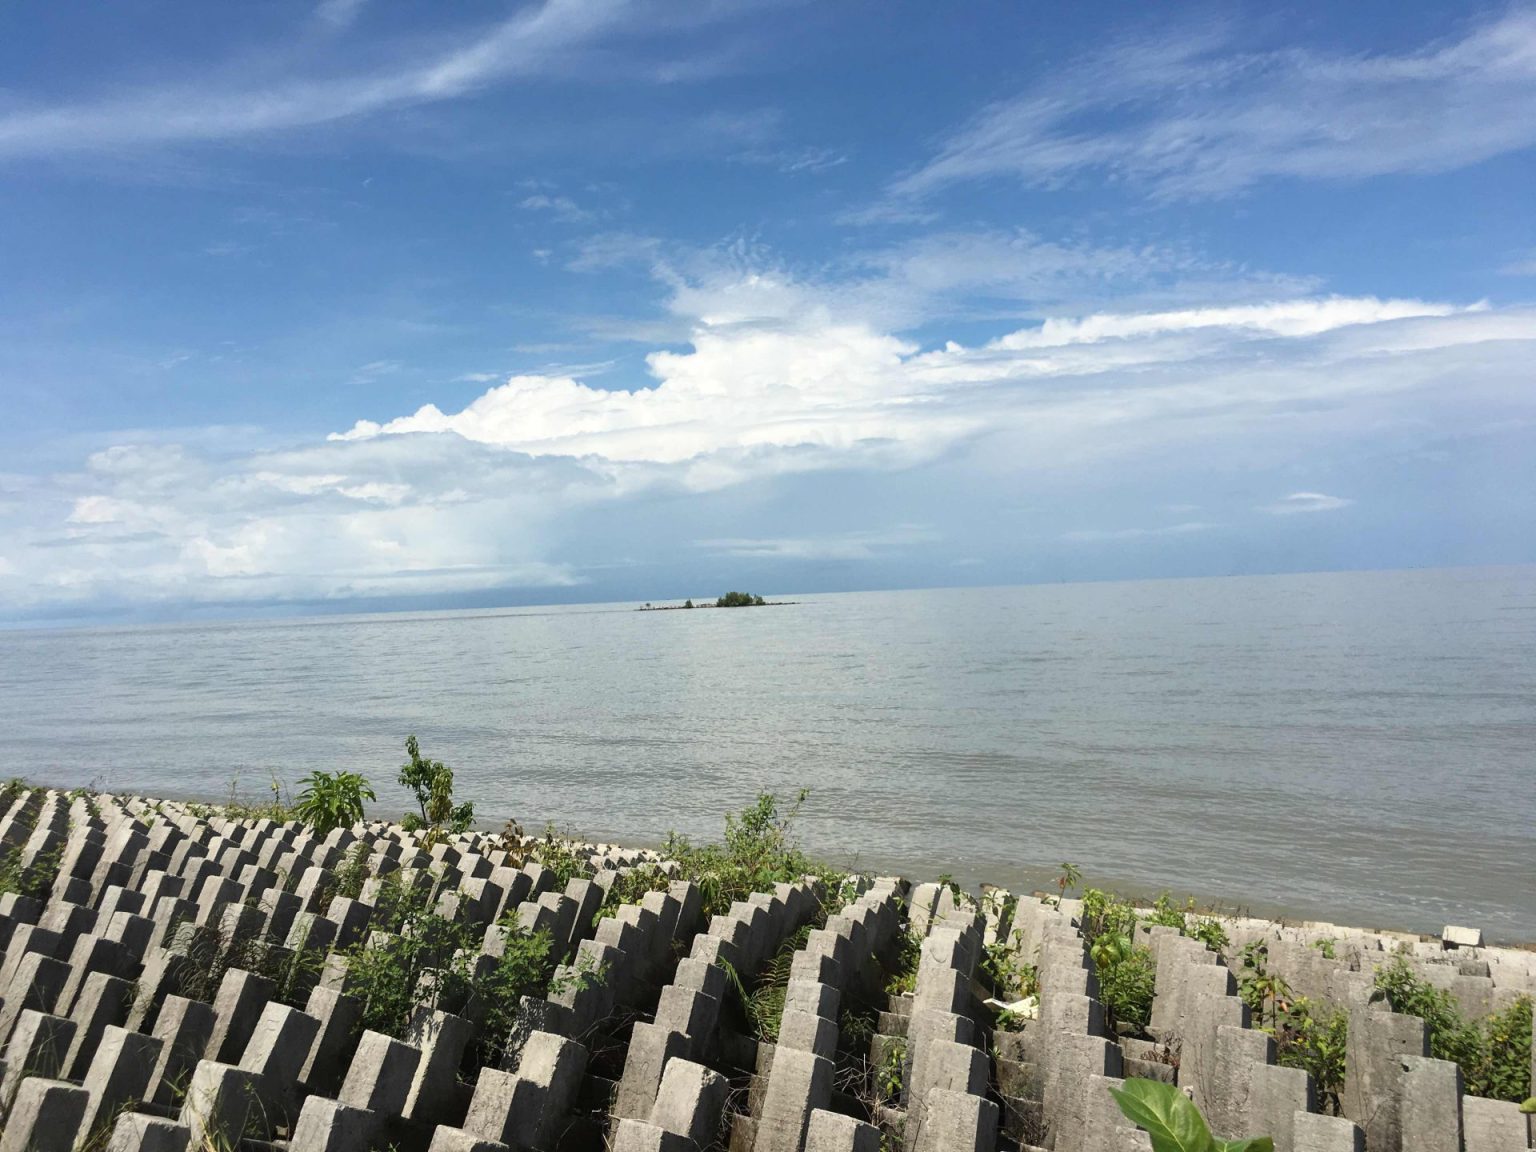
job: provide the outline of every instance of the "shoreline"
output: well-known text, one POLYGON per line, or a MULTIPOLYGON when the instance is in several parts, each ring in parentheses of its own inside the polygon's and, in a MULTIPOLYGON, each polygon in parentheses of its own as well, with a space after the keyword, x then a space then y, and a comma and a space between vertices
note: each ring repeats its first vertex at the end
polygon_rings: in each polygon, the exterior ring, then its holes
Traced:
MULTIPOLYGON (((1337 918, 1322 911, 1318 913, 1266 896, 1247 898, 1146 883, 1114 873, 1086 874, 1082 888, 1099 888, 1134 902, 1138 907, 1150 908, 1159 895, 1171 895, 1177 902, 1193 901, 1198 912, 1236 923, 1266 923, 1293 929, 1346 932, 1428 941, 1437 939, 1448 920, 1438 926, 1412 927, 1405 923, 1337 918)), ((989 875, 971 865, 948 871, 931 859, 823 851, 818 854, 830 864, 851 871, 908 877, 954 876, 965 892, 977 898, 990 889, 1027 891, 1032 895, 1053 895, 1054 867, 1047 864, 1016 866, 1011 876, 1002 875, 1004 869, 992 869, 989 875)), ((526 837, 539 837, 551 826, 559 838, 583 845, 597 845, 622 851, 658 853, 665 837, 635 834, 610 826, 596 829, 565 827, 517 821, 526 837)), ((243 789, 237 792, 169 791, 146 799, 220 807, 232 803, 259 808, 273 793, 243 789)), ((1536 953, 1536 938, 1484 932, 1489 947, 1536 953)), ((472 830, 486 834, 500 834, 515 817, 499 814, 476 817, 472 830)), ((365 805, 367 820, 398 823, 401 806, 375 802, 365 805)), ((84 790, 120 795, 139 795, 125 790, 84 786, 84 790)), ((284 794, 290 803, 295 794, 284 784, 284 794)), ((1462 924, 1475 916, 1455 920, 1462 924)))

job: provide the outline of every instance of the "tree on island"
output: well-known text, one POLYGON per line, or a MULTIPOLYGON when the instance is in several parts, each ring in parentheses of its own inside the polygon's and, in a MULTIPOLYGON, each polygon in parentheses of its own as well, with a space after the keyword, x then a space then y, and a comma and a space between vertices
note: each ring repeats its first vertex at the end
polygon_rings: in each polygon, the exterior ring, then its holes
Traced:
POLYGON ((716 606, 722 608, 748 606, 762 606, 767 603, 761 596, 743 592, 731 591, 717 599, 716 606))
POLYGON ((687 599, 683 608, 690 609, 696 607, 691 599, 687 599))

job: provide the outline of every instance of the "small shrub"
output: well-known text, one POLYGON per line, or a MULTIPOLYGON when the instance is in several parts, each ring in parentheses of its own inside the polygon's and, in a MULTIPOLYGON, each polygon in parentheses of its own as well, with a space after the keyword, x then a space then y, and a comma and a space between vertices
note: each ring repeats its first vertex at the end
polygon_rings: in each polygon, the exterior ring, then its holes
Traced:
POLYGON ((876 1071, 875 1086, 880 1102, 893 1104, 901 1098, 903 1084, 903 1067, 905 1062, 906 1048, 904 1043, 893 1043, 887 1047, 884 1057, 876 1071))
POLYGON ((754 803, 736 813, 725 816, 724 844, 695 846, 686 837, 670 832, 661 852, 680 865, 680 877, 699 885, 705 918, 728 910, 731 904, 757 892, 771 892, 777 883, 794 883, 808 875, 820 879, 829 893, 839 891, 846 874, 802 852, 792 830, 809 792, 802 789, 789 811, 782 811, 775 793, 761 792, 754 803))
POLYGON ((376 800, 376 795, 364 777, 357 773, 342 771, 333 774, 317 770, 300 781, 302 788, 293 813, 318 836, 323 836, 338 828, 350 828, 364 819, 364 801, 376 800))
POLYGON ((337 894, 350 899, 357 899, 360 895, 363 887, 369 877, 369 866, 370 856, 369 845, 365 842, 359 842, 351 851, 336 872, 337 894))
POLYGON ((1059 909, 1065 898, 1067 891, 1078 884, 1082 877, 1080 869, 1074 864, 1070 862, 1063 862, 1059 867, 1060 871, 1057 878, 1058 892, 1056 903, 1059 909))
POLYGON ((915 933, 908 931, 898 936, 885 987, 885 991, 890 995, 914 994, 921 951, 922 938, 915 933))
MULTIPOLYGON (((519 1002, 524 995, 542 996, 551 990, 560 956, 549 933, 518 929, 513 912, 500 922, 509 929, 504 953, 487 973, 476 968, 482 932, 464 923, 439 917, 429 906, 431 884, 416 883, 406 888, 390 873, 381 886, 375 915, 377 931, 350 951, 349 974, 353 992, 364 1002, 362 1027, 402 1039, 417 1007, 426 1003, 483 1020, 471 1061, 477 1065, 500 1064, 515 1026, 519 1002)), ((600 973, 581 972, 574 979, 600 978, 600 973)))
POLYGON ((637 903, 650 891, 666 891, 671 882, 665 873, 653 865, 640 865, 621 872, 607 891, 602 905, 594 918, 601 919, 614 915, 620 907, 626 904, 637 903))
POLYGON ((1142 1031, 1149 1022, 1155 982, 1155 963, 1149 950, 1134 943, 1138 920, 1136 908, 1127 900, 1105 890, 1089 888, 1084 891, 1081 929, 1098 977, 1101 1000, 1111 1029, 1142 1031))
POLYGON ((579 852, 575 841, 570 837, 559 834, 552 822, 546 825, 544 836, 531 846, 531 857, 553 874, 556 888, 563 890, 571 879, 588 874, 591 870, 586 857, 579 852))
POLYGON ((1454 1061, 1461 1067, 1468 1094, 1521 1103, 1531 1092, 1531 998, 1519 997, 1510 1007, 1479 1022, 1467 1021, 1449 992, 1435 987, 1416 973, 1404 957, 1398 956, 1376 971, 1374 998, 1386 1000, 1393 1011, 1424 1019, 1432 1057, 1454 1061))
POLYGON ((982 970, 990 981, 997 997, 1015 1000, 1038 994, 1038 971, 1037 966, 1025 963, 1019 955, 1002 942, 996 942, 987 946, 981 961, 982 970))
POLYGON ((1242 949, 1238 973, 1239 995, 1250 1009, 1259 1028, 1276 1038, 1277 1064, 1303 1069, 1312 1075, 1324 1113, 1339 1114, 1340 1095, 1344 1081, 1348 1018, 1345 1012, 1316 1004, 1304 997, 1294 997, 1286 981, 1267 969, 1267 945, 1256 941, 1242 949))
POLYGON ((429 760, 421 756, 416 735, 407 737, 406 749, 411 760, 400 768, 398 778, 400 784, 411 790, 418 805, 419 813, 406 813, 401 822, 406 831, 427 830, 429 840, 439 837, 445 832, 454 834, 465 831, 474 823, 474 810, 472 802, 455 805, 453 801, 453 770, 441 762, 429 760))
POLYGON ((1137 1032, 1144 1031, 1149 1021, 1155 990, 1156 965, 1150 950, 1133 944, 1128 951, 1119 951, 1112 962, 1098 965, 1100 992, 1111 1028, 1128 1027, 1137 1032))
POLYGON ((1220 952, 1226 949, 1231 941, 1223 925, 1217 917, 1200 914, 1193 899, 1188 899, 1182 907, 1176 904, 1169 893, 1163 892, 1155 900, 1151 914, 1146 917, 1146 922, 1175 928, 1183 935, 1199 940, 1212 950, 1220 952))

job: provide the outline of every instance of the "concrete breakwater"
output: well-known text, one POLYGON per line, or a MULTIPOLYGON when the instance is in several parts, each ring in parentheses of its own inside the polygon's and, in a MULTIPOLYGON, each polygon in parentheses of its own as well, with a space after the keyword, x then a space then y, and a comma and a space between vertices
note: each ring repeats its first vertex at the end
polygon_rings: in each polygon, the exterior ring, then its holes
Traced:
POLYGON ((657 852, 562 843, 557 865, 517 838, 478 832, 430 836, 377 821, 318 834, 297 823, 231 818, 194 805, 29 788, 0 809, 0 1053, 1 1152, 236 1150, 455 1152, 676 1152, 717 1146, 735 1152, 1013 1152, 1151 1148, 1118 1112, 1107 1089, 1132 1075, 1177 1083, 1193 1097, 1220 1138, 1268 1134, 1282 1152, 1528 1149, 1531 1126, 1515 1104, 1465 1094, 1459 1065, 1430 1058, 1424 1022, 1372 1002, 1375 970, 1391 960, 1447 990, 1470 1018, 1488 1016, 1536 992, 1536 953, 1482 947, 1478 932, 1448 929, 1442 939, 1232 919, 1220 952, 1166 924, 1134 929, 1156 964, 1150 1020, 1135 1036, 1109 1026, 1079 902, 986 891, 978 900, 944 885, 883 877, 783 880, 728 904, 657 852), (1337 1115, 1324 1114, 1309 1072, 1283 1065, 1237 989, 1236 956, 1256 942, 1291 989, 1348 1013, 1348 1053, 1337 1115), (552 969, 508 1006, 496 979, 536 936, 552 969), (998 963, 1029 967, 1034 994, 1005 1008, 998 963), (411 955, 406 986, 381 985, 379 956, 411 955), (390 1031, 369 1028, 384 1000, 403 1005, 390 1031), (456 927, 451 937, 428 933, 426 918, 456 927))

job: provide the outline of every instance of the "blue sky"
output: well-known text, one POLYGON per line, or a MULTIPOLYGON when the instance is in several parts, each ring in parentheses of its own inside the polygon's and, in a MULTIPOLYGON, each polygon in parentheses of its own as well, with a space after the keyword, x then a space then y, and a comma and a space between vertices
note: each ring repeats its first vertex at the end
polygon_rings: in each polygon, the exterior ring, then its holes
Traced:
POLYGON ((0 619, 29 621, 699 596, 738 586, 785 591, 1536 561, 1536 7, 1392 4, 1069 8, 1029 3, 404 3, 370 0, 222 5, 126 0, 109 5, 12 4, 0 18, 0 398, 11 432, 0 474, 0 619))

